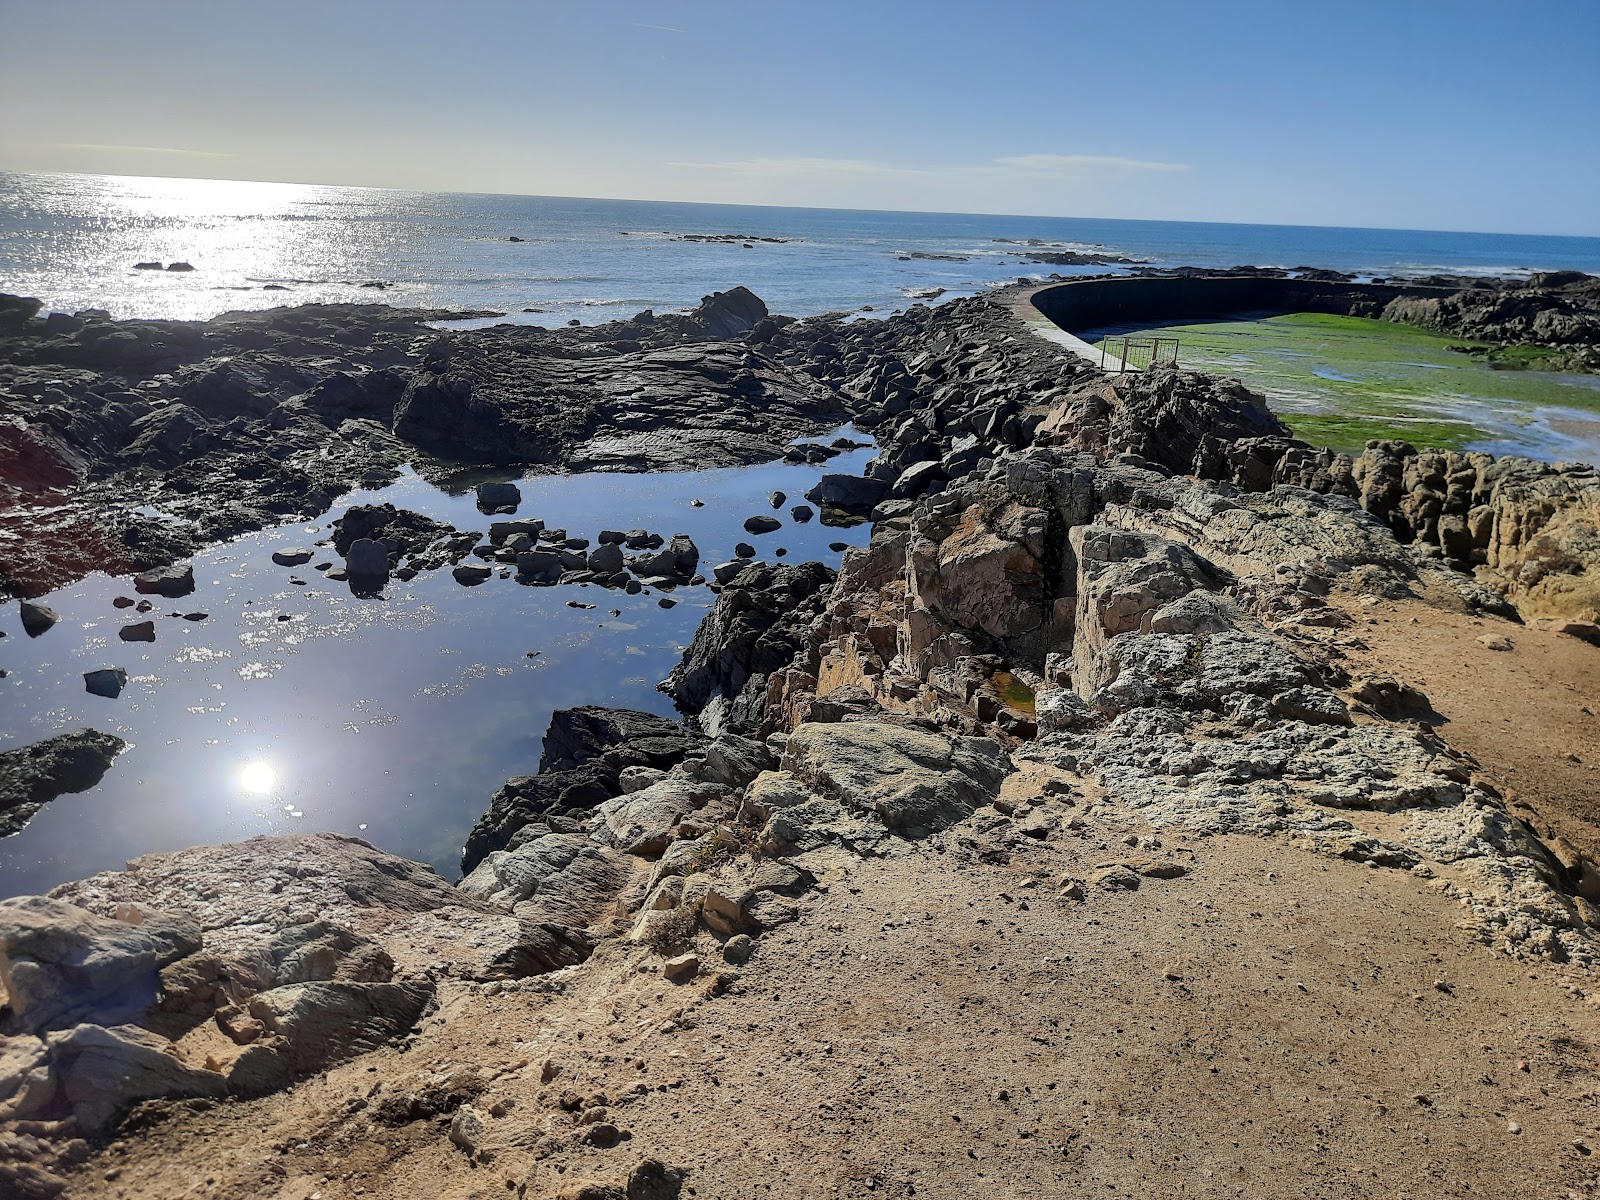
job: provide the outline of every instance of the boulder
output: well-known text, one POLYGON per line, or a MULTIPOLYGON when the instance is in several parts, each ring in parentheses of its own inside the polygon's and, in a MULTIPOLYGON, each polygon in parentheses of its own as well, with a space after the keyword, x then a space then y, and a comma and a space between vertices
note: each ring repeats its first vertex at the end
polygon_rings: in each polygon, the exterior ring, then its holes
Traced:
POLYGON ((588 554, 589 569, 602 574, 614 574, 624 569, 624 555, 620 544, 609 542, 600 545, 588 554))
POLYGON ((367 581, 379 581, 388 579, 390 560, 388 549, 383 542, 372 539, 364 538, 352 542, 346 554, 346 571, 351 578, 367 581))
POLYGON ((750 517, 744 521, 743 526, 746 532, 757 535, 773 532, 781 528, 781 522, 777 519, 769 516, 760 515, 750 517))
POLYGON ((520 505, 522 497, 519 487, 514 482, 491 482, 477 485, 475 493, 477 506, 482 511, 488 512, 504 510, 513 511, 520 505))
POLYGON ((125 642, 154 642, 156 637, 154 623, 151 619, 122 626, 118 631, 119 639, 125 642))
POLYGON ((250 998, 249 1012, 275 1040, 273 1047, 291 1076, 304 1077, 380 1046, 411 1029, 434 1001, 435 988, 431 981, 415 980, 399 983, 315 982, 271 989, 250 998))
POLYGON ((107 1027, 86 1022, 46 1038, 47 1070, 55 1092, 38 1117, 72 1117, 79 1131, 92 1136, 107 1130, 116 1116, 139 1101, 149 1100, 223 1096, 228 1086, 221 1073, 187 1066, 172 1051, 171 1044, 159 1035, 131 1025, 107 1027))
POLYGON ((290 549, 275 550, 270 557, 274 563, 283 566, 297 566, 309 562, 314 555, 314 551, 303 548, 294 548, 290 549))
POLYGON ((805 498, 822 507, 836 509, 852 515, 865 516, 879 503, 889 496, 890 484, 879 479, 834 473, 824 475, 816 485, 805 493, 805 498))
POLYGON ((160 969, 198 950, 202 942, 198 925, 185 919, 148 913, 138 926, 100 916, 67 901, 37 896, 23 896, 0 902, 0 978, 6 1002, 0 1010, 0 1034, 42 1033, 84 1023, 119 1024, 140 1018, 157 999, 160 969))
POLYGON ((88 693, 106 698, 116 699, 127 683, 127 672, 122 668, 103 668, 84 673, 85 689, 88 693))
POLYGON ((724 788, 671 775, 643 789, 604 801, 596 808, 604 827, 596 833, 629 854, 650 858, 659 857, 673 838, 673 830, 685 817, 701 808, 710 800, 726 794, 724 788))
POLYGON ((871 811, 889 829, 909 836, 943 829, 971 814, 976 808, 993 800, 1012 764, 997 742, 979 737, 950 737, 913 727, 862 721, 836 724, 805 724, 791 734, 784 751, 783 768, 814 790, 850 809, 871 811))
POLYGON ((135 590, 142 594, 154 594, 169 598, 177 598, 191 593, 196 589, 192 565, 185 564, 164 567, 141 573, 134 577, 135 590))
POLYGON ((526 841, 512 850, 490 852, 457 887, 468 896, 511 908, 521 917, 581 926, 597 918, 627 881, 628 871, 613 860, 613 856, 585 835, 574 833, 552 833, 526 841))
POLYGON ((20 605, 19 613, 23 629, 30 638, 38 637, 55 625, 60 619, 58 614, 47 606, 31 601, 23 600, 20 605))

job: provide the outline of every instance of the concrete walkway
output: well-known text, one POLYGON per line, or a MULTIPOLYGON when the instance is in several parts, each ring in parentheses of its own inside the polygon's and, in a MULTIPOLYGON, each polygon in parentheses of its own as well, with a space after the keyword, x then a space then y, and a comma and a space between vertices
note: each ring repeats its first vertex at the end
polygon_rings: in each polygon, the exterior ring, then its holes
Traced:
POLYGON ((1098 348, 1053 323, 1032 304, 1032 297, 1037 292, 1060 284, 1054 283, 1046 285, 1030 286, 1015 285, 1000 292, 994 298, 1007 307, 1034 334, 1061 346, 1081 359, 1098 368, 1102 366, 1102 354, 1098 348))

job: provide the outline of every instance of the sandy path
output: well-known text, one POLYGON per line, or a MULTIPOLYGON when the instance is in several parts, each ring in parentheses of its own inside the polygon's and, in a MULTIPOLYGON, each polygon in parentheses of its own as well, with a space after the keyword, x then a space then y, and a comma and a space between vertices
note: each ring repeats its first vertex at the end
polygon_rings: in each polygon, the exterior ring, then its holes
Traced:
POLYGON ((707 1198, 916 1196, 1585 1197, 1599 1195, 1600 1018, 1559 967, 1530 968, 1473 943, 1456 924, 1462 913, 1423 880, 1247 838, 1220 838, 1160 853, 1194 865, 1186 877, 1073 901, 1056 896, 1056 880, 1115 856, 1123 830, 1090 824, 1084 836, 1067 835, 1001 867, 929 852, 856 864, 808 901, 801 922, 769 935, 722 995, 709 979, 713 942, 701 935, 709 972, 681 988, 663 982, 648 951, 614 942, 576 973, 565 995, 455 993, 410 1051, 372 1054, 284 1095, 172 1119, 88 1165, 73 1196, 294 1198, 555 1196, 583 1177, 618 1182, 646 1155, 691 1169, 684 1194, 707 1198), (370 1119, 383 1097, 464 1065, 491 1080, 476 1105, 510 1102, 479 1139, 491 1159, 477 1167, 447 1139, 447 1116, 389 1128, 370 1119), (607 1097, 606 1119, 632 1135, 612 1150, 573 1144, 583 1127, 557 1103, 563 1090, 607 1097), (540 1084, 546 1057, 561 1067, 553 1083, 540 1084))

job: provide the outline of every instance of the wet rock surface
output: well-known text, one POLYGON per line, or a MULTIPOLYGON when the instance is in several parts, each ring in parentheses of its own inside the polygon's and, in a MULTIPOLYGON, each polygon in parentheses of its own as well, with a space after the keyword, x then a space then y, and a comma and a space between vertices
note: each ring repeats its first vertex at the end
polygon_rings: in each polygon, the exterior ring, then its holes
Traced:
POLYGON ((163 567, 213 541, 325 511, 339 495, 364 482, 386 482, 408 460, 432 470, 436 454, 469 462, 600 469, 673 470, 779 459, 792 438, 836 426, 845 416, 837 398, 808 374, 768 360, 755 344, 729 342, 770 321, 758 297, 736 288, 683 315, 639 318, 586 329, 546 330, 525 326, 440 333, 427 323, 459 314, 358 305, 327 305, 230 314, 205 322, 75 320, 70 330, 23 318, 27 304, 10 297, 0 349, 0 527, 10 535, 0 561, 0 591, 34 596, 95 568, 121 573, 163 567))

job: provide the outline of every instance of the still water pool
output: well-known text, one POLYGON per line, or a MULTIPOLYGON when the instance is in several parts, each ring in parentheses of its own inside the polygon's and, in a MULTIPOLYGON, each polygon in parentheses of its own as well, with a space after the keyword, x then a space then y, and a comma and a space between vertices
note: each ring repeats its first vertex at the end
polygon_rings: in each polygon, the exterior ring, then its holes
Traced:
MULTIPOLYGON (((363 599, 306 566, 287 568, 271 562, 272 551, 317 543, 351 503, 391 502, 468 530, 486 531, 490 520, 476 509, 471 491, 455 495, 409 472, 389 488, 350 493, 319 520, 280 527, 213 547, 193 559, 197 592, 174 601, 155 597, 149 615, 114 607, 113 598, 134 595, 130 579, 92 575, 43 599, 62 620, 36 640, 24 635, 15 601, 0 606, 0 749, 9 749, 89 724, 131 743, 97 787, 49 803, 20 834, 0 842, 0 895, 40 891, 147 852, 271 833, 335 830, 429 863, 454 879, 464 835, 506 777, 534 772, 551 711, 580 704, 627 706, 670 715, 671 701, 657 691, 716 597, 706 586, 678 587, 667 610, 654 590, 636 595, 584 585, 533 587, 498 577, 466 589, 445 569, 389 585, 379 599, 363 599), (110 665, 128 670, 128 686, 116 701, 86 694, 82 673, 110 665), (147 616, 156 622, 154 643, 122 643, 118 628, 147 616), (195 623, 178 614, 207 612, 195 623)), ((732 557, 735 543, 749 540, 766 562, 838 561, 829 543, 865 544, 870 530, 793 523, 788 512, 824 472, 860 472, 873 449, 844 452, 825 466, 777 464, 696 472, 525 477, 518 514, 591 538, 606 528, 689 534, 700 548, 703 571, 732 557), (742 522, 758 512, 779 517, 784 527, 760 538, 744 533, 742 522), (789 497, 775 512, 767 495, 776 489, 789 497)))

